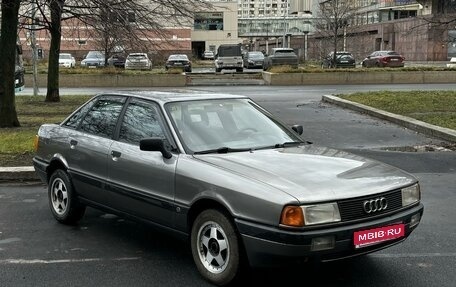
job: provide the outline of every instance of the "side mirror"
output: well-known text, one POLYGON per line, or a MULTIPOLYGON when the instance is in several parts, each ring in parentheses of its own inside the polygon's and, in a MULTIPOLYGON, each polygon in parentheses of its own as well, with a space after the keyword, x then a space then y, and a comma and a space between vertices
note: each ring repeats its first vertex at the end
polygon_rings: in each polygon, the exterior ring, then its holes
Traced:
POLYGON ((147 151, 160 151, 162 154, 164 158, 168 159, 172 157, 172 155, 165 145, 164 140, 165 139, 159 138, 146 138, 148 139, 144 139, 140 140, 140 150, 147 151))
POLYGON ((302 135, 303 133, 303 129, 302 125, 294 125, 292 126, 292 130, 294 130, 298 135, 302 135))

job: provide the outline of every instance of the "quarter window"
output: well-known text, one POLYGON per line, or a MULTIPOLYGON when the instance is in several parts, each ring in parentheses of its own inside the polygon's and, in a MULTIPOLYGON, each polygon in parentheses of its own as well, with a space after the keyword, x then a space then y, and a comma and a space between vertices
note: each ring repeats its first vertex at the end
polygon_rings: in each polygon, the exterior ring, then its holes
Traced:
POLYGON ((88 103, 81 108, 77 111, 71 115, 71 116, 64 124, 64 126, 75 129, 78 127, 81 120, 91 108, 93 105, 94 101, 90 101, 92 102, 88 103))
POLYGON ((119 97, 107 96, 109 97, 104 97, 97 101, 92 108, 87 114, 82 123, 80 128, 82 131, 103 137, 112 137, 116 126, 119 115, 122 109, 123 105, 125 101, 125 97, 119 97))
POLYGON ((141 139, 154 137, 165 138, 159 115, 158 108, 154 103, 133 99, 128 106, 125 113, 121 126, 119 136, 119 141, 135 144, 138 144, 141 139))

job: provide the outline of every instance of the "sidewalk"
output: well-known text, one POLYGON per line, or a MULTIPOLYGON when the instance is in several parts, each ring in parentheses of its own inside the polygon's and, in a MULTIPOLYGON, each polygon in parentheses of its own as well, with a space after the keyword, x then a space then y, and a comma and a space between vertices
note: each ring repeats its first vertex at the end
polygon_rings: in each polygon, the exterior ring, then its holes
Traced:
MULTIPOLYGON (((456 131, 451 129, 441 127, 425 123, 412 118, 407 117, 391 113, 353 102, 345 100, 335 96, 326 95, 322 97, 322 101, 336 105, 375 117, 383 119, 417 132, 433 137, 439 138, 447 141, 456 143, 456 131)), ((39 179, 32 166, 26 166, 22 167, 0 167, 0 181, 35 180, 39 179)))

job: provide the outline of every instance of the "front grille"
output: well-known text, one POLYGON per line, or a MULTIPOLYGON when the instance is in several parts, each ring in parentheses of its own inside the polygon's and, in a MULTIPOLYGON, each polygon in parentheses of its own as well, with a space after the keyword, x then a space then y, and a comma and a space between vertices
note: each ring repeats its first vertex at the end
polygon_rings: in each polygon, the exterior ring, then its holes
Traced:
POLYGON ((396 210, 402 208, 402 194, 400 189, 380 194, 371 195, 352 199, 339 201, 338 204, 342 222, 367 218, 377 216, 385 213, 389 213, 396 210), (364 201, 374 199, 380 197, 385 197, 388 202, 388 207, 384 210, 368 214, 364 210, 363 205, 364 201))

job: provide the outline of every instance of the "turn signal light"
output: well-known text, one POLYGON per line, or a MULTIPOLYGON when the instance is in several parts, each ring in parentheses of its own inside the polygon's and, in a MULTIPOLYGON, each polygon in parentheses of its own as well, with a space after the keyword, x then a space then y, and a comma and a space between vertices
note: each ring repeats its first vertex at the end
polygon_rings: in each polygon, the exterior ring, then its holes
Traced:
POLYGON ((304 218, 302 208, 298 206, 286 206, 282 211, 280 223, 283 225, 295 227, 300 227, 304 226, 304 218))
POLYGON ((38 151, 39 141, 39 137, 37 134, 34 139, 34 149, 36 153, 38 151))

